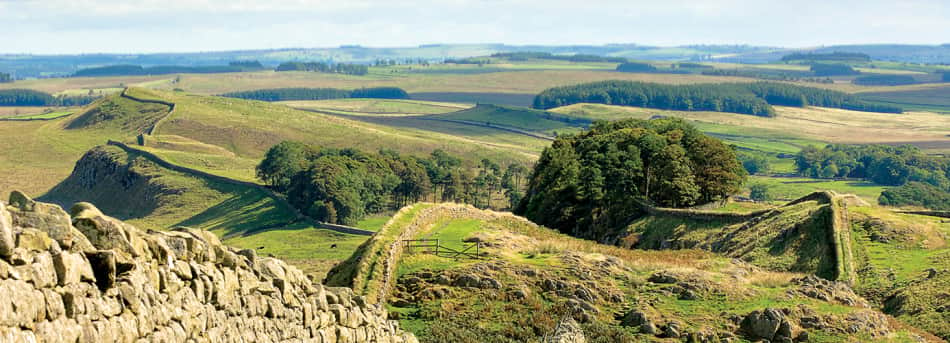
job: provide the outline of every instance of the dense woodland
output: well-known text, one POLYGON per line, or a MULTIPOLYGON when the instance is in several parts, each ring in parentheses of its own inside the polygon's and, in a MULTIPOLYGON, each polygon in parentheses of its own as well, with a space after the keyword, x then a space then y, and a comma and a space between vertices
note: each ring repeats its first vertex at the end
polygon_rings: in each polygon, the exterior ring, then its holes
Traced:
POLYGON ((275 191, 285 194, 293 206, 319 220, 333 223, 353 224, 369 213, 374 213, 397 208, 426 199, 469 203, 482 208, 504 208, 521 200, 523 183, 527 170, 523 165, 513 164, 504 168, 486 158, 473 167, 463 165, 463 160, 437 149, 425 158, 403 155, 391 150, 369 153, 353 149, 336 149, 316 147, 293 141, 285 141, 269 149, 257 170, 257 176, 275 191), (492 203, 492 195, 505 194, 509 200, 501 203, 492 203))
POLYGON ((396 99, 408 99, 409 95, 403 89, 392 87, 377 87, 373 88, 363 88, 352 90, 348 90, 329 88, 288 88, 266 89, 236 92, 221 94, 221 96, 226 97, 265 101, 319 100, 349 98, 373 98, 396 99))
POLYGON ((917 83, 916 79, 913 76, 907 75, 877 74, 873 75, 866 75, 855 78, 852 82, 854 84, 872 86, 892 86, 905 85, 917 83))
POLYGON ((335 64, 319 62, 283 62, 275 69, 277 72, 290 71, 303 71, 327 73, 334 73, 352 75, 366 75, 368 72, 368 65, 358 64, 337 63, 335 64))
POLYGON ((623 63, 627 62, 627 58, 617 57, 612 57, 588 54, 557 55, 546 52, 508 52, 504 53, 496 53, 491 55, 491 57, 498 58, 504 58, 513 61, 526 61, 530 59, 538 59, 555 60, 575 62, 594 62, 617 63, 623 63))
POLYGON ((54 96, 47 93, 28 89, 8 89, 6 90, 0 90, 0 106, 79 106, 88 104, 97 99, 99 97, 89 96, 54 96))
POLYGON ((812 73, 816 76, 822 77, 833 76, 841 76, 856 75, 861 73, 850 66, 845 64, 834 64, 816 63, 811 65, 810 69, 812 73))
POLYGON ((584 84, 551 88, 544 91, 535 97, 533 106, 542 110, 579 103, 595 103, 688 111, 705 111, 728 112, 770 117, 776 115, 772 105, 804 107, 813 106, 841 108, 859 111, 867 111, 893 113, 901 113, 902 109, 895 106, 875 104, 864 102, 846 93, 822 89, 770 82, 761 82, 745 84, 718 84, 672 85, 631 81, 604 81, 584 84))
POLYGON ((202 73, 223 73, 259 70, 263 68, 258 61, 240 61, 238 62, 232 62, 228 65, 202 66, 183 66, 171 65, 163 66, 143 67, 139 65, 115 65, 91 68, 81 69, 77 71, 72 75, 76 77, 126 76, 149 75, 159 75, 189 73, 197 74, 202 73))
POLYGON ((645 202, 667 207, 685 207, 721 199, 738 191, 747 175, 732 148, 717 139, 705 135, 682 119, 668 118, 651 120, 630 119, 612 122, 596 122, 589 130, 577 135, 561 135, 550 147, 545 149, 531 176, 525 197, 515 211, 539 224, 583 236, 589 236, 591 232, 623 226, 640 211, 640 203, 645 202))
MULTIPOLYGON (((800 175, 815 178, 859 178, 883 185, 900 187, 891 190, 879 200, 885 205, 896 205, 913 204, 917 202, 927 202, 929 207, 937 206, 931 200, 940 198, 931 194, 937 191, 947 193, 950 189, 950 159, 940 156, 926 155, 917 148, 909 145, 899 146, 877 145, 829 145, 822 149, 807 147, 800 152, 796 158, 796 167, 800 175)), ((939 206, 950 206, 950 202, 939 206)))
POLYGON ((832 53, 795 53, 783 56, 781 60, 784 62, 798 61, 813 62, 819 61, 834 62, 870 62, 872 58, 868 55, 863 53, 834 52, 832 53))
POLYGON ((622 63, 617 66, 616 71, 623 72, 646 73, 650 73, 657 72, 658 69, 654 66, 648 63, 630 62, 626 63, 622 63))
POLYGON ((0 72, 0 83, 10 83, 14 81, 11 75, 7 73, 0 72))
POLYGON ((950 210, 950 193, 940 188, 926 183, 918 182, 910 182, 899 187, 890 188, 883 191, 878 200, 880 205, 891 206, 909 206, 922 207, 935 210, 950 210))

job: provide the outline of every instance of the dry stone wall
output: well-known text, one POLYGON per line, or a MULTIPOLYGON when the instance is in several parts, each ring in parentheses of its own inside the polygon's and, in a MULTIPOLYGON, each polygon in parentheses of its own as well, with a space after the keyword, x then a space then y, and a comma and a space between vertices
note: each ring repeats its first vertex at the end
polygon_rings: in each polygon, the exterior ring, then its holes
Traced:
POLYGON ((414 336, 401 330, 396 322, 388 320, 386 310, 377 304, 371 304, 347 288, 334 288, 312 283, 301 271, 277 259, 257 256, 253 250, 238 250, 224 245, 210 232, 185 228, 168 231, 143 231, 105 215, 89 203, 78 203, 67 213, 56 205, 36 202, 19 192, 13 192, 8 204, 0 203, 0 342, 417 342, 414 336))

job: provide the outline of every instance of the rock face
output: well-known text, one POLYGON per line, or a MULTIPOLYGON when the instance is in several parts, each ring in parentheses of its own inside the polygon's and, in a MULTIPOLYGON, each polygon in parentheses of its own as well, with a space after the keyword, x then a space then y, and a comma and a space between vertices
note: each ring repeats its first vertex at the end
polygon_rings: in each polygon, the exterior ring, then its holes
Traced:
POLYGON ((34 201, 15 191, 8 206, 0 203, 0 342, 402 342, 417 342, 414 336, 401 330, 396 322, 387 320, 386 310, 353 294, 349 288, 331 288, 310 282, 301 271, 276 259, 258 257, 250 250, 239 251, 221 244, 217 237, 206 231, 181 228, 166 232, 144 232, 103 214, 91 204, 76 204, 68 214, 57 206, 34 201))

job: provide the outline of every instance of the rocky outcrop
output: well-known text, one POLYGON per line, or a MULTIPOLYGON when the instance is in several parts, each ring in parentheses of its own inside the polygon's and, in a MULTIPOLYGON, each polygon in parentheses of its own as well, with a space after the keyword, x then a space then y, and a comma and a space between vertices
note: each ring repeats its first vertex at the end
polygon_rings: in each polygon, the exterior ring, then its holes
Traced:
POLYGON ((238 250, 225 246, 210 232, 185 228, 168 231, 143 231, 103 214, 89 203, 76 204, 67 215, 59 206, 37 202, 15 191, 8 205, 0 205, 0 342, 325 342, 417 342, 413 335, 400 330, 396 322, 387 320, 387 311, 378 304, 370 304, 347 288, 332 288, 313 283, 299 270, 276 259, 257 257, 253 250, 238 250))

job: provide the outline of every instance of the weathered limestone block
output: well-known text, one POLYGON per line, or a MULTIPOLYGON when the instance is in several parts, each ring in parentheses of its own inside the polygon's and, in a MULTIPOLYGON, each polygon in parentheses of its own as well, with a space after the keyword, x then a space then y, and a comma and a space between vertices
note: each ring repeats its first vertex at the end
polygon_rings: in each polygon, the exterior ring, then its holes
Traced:
POLYGON ((52 257, 59 286, 83 282, 95 282, 95 277, 92 270, 92 267, 83 255, 79 253, 72 253, 64 251, 52 257))
POLYGON ((13 226, 24 228, 33 228, 47 233, 49 237, 57 241, 62 248, 75 251, 84 251, 92 247, 82 233, 77 230, 72 226, 70 217, 63 209, 56 205, 35 202, 24 194, 17 191, 11 193, 9 210, 13 226))
POLYGON ((182 228, 167 232, 150 231, 146 233, 103 214, 91 204, 78 204, 72 208, 72 221, 58 207, 33 201, 21 193, 11 197, 9 209, 0 202, 0 229, 9 229, 8 253, 0 256, 0 335, 0 342, 36 341, 73 342, 414 342, 414 338, 386 319, 386 312, 378 305, 370 304, 347 288, 328 288, 311 282, 300 270, 276 259, 258 257, 253 250, 237 251, 221 244, 217 237, 206 231, 182 228))
POLYGON ((15 244, 13 233, 13 223, 9 212, 7 212, 6 207, 1 201, 0 204, 0 258, 6 258, 12 255, 15 244))

